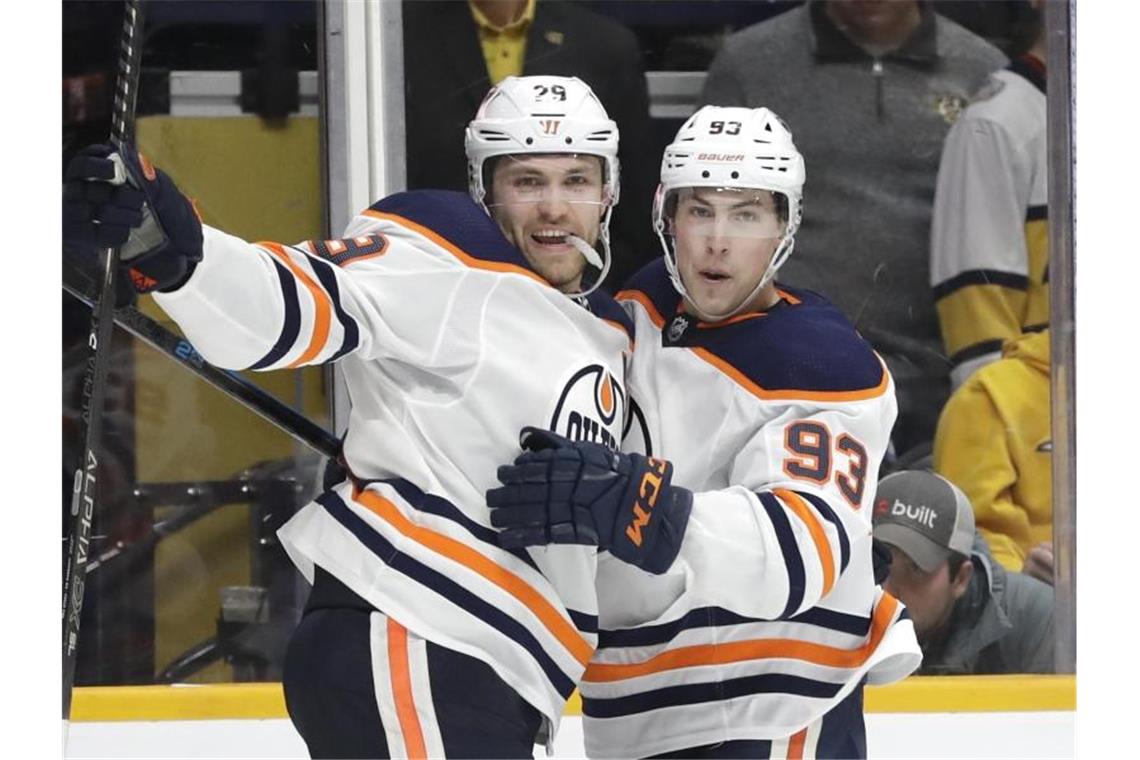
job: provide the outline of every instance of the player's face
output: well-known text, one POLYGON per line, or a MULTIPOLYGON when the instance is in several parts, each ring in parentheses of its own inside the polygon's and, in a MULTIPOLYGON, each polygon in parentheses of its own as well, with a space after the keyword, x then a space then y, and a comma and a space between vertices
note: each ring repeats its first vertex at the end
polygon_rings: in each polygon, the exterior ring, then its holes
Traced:
POLYGON ((690 188, 680 190, 672 224, 677 265, 689 299, 704 314, 724 314, 734 311, 751 296, 747 309, 765 308, 775 301, 775 285, 770 282, 756 295, 752 296, 781 241, 785 225, 780 221, 772 192, 747 189, 690 188))
POLYGON ((506 235, 522 252, 533 268, 556 288, 568 292, 579 290, 585 261, 581 253, 567 239, 568 234, 578 236, 595 248, 606 207, 603 201, 604 185, 601 159, 595 156, 549 154, 539 155, 506 156, 497 161, 493 169, 488 208, 506 235))
MULTIPOLYGON (((965 590, 966 584, 960 576, 966 575, 968 581, 968 572, 960 572, 957 579, 951 577, 948 563, 943 561, 935 571, 928 572, 919 567, 909 556, 891 545, 892 562, 889 576, 882 587, 906 605, 913 621, 917 638, 921 644, 925 644, 946 625, 957 599, 965 590)), ((971 563, 966 562, 963 569, 971 563)))

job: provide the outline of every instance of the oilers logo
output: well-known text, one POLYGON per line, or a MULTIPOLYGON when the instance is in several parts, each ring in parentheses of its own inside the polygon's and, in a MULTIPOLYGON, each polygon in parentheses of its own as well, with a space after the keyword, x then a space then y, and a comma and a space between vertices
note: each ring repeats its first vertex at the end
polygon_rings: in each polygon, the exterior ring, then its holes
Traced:
POLYGON ((653 446, 649 431, 649 427, 644 413, 635 400, 629 399, 630 411, 623 432, 623 450, 628 451, 634 451, 642 453, 646 456, 653 456, 653 446))
POLYGON ((549 429, 572 440, 594 441, 616 450, 620 443, 620 435, 625 416, 626 402, 625 393, 621 383, 604 366, 593 364, 577 370, 563 386, 550 422, 549 429))

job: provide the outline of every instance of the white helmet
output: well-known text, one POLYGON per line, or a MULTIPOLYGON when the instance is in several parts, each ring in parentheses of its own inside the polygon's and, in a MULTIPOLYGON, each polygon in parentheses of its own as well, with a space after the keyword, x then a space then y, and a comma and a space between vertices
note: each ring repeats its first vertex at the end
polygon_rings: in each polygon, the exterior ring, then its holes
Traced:
POLYGON ((469 192, 472 198, 486 210, 485 166, 488 159, 498 156, 532 154, 577 154, 599 156, 604 162, 604 201, 606 209, 601 222, 599 235, 603 253, 600 259, 592 249, 582 254, 601 271, 592 286, 579 295, 585 295, 600 284, 610 266, 609 223, 613 206, 617 204, 619 196, 618 128, 588 85, 576 77, 544 76, 511 77, 505 79, 489 91, 465 131, 465 148, 468 161, 469 192))
POLYGON ((664 250, 667 268, 674 286, 683 297, 688 297, 679 273, 673 248, 667 241, 665 220, 667 201, 671 193, 682 188, 701 187, 759 189, 779 194, 787 200, 788 219, 781 241, 761 279, 751 294, 730 313, 719 315, 698 315, 710 321, 728 318, 739 312, 772 277, 792 252, 795 234, 802 220, 802 191, 805 178, 805 164, 793 142, 791 132, 780 117, 767 108, 721 107, 708 105, 701 108, 680 128, 674 140, 664 151, 659 184, 653 205, 653 223, 664 250))

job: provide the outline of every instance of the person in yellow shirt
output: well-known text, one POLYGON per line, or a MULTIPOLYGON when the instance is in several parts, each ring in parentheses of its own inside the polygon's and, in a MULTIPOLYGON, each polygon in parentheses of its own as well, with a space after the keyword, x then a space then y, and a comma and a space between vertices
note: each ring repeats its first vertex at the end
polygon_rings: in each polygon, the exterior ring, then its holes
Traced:
POLYGON ((934 470, 961 488, 974 506, 978 530, 989 543, 994 558, 1010 571, 1026 573, 1052 584, 1053 580, 1050 399, 1050 330, 1023 335, 1004 344, 1003 358, 976 371, 951 397, 940 416, 934 443, 934 470))
POLYGON ((648 88, 639 38, 617 21, 580 3, 548 0, 406 0, 402 5, 404 47, 407 189, 468 189, 463 142, 464 128, 489 88, 509 76, 553 75, 578 77, 590 86, 622 134, 620 149, 622 201, 615 209, 611 225, 613 252, 612 267, 602 287, 612 292, 653 257, 657 242, 648 216, 656 186, 659 154, 646 148, 654 139, 650 122, 648 88))

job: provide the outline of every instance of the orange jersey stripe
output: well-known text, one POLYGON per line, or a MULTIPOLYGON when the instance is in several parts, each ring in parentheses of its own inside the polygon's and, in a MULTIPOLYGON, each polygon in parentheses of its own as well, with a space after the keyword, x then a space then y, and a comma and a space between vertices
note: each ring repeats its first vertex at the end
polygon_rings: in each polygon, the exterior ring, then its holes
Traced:
POLYGON ((791 389, 769 390, 758 385, 730 364, 704 348, 694 347, 691 350, 697 355, 721 371, 745 389, 763 400, 784 400, 788 401, 805 400, 812 400, 830 402, 867 400, 881 396, 887 391, 889 375, 884 369, 879 385, 869 388, 851 391, 815 391, 791 389))
POLYGON ((834 584, 835 580, 834 559, 831 548, 823 527, 813 511, 798 494, 786 489, 774 489, 774 493, 806 524, 820 559, 823 578, 823 588, 820 596, 827 596, 834 584))
POLYGON ((796 305, 801 304, 802 300, 785 291, 777 287, 776 291, 778 295, 792 305, 796 305))
POLYGON ((632 300, 642 305, 646 310, 651 320, 659 329, 663 327, 664 323, 663 318, 646 294, 640 291, 630 289, 618 292, 615 298, 618 300, 632 300))
POLYGON ((573 656, 582 666, 587 664, 594 649, 580 634, 570 621, 566 618, 538 591, 526 582, 466 544, 414 523, 407 519, 394 504, 373 491, 358 491, 354 489, 354 499, 407 537, 478 574, 516 598, 532 612, 573 656))
POLYGON ((378 219, 391 222, 415 232, 429 239, 437 245, 443 248, 469 267, 505 273, 521 274, 545 285, 550 285, 547 281, 533 271, 517 265, 501 262, 495 262, 483 260, 465 252, 431 229, 398 215, 386 212, 379 212, 368 208, 362 214, 378 219))
POLYGON ((414 701, 410 675, 407 641, 407 629, 391 618, 387 619, 388 656, 390 667, 391 683, 399 725, 409 760, 427 759, 426 745, 414 701))
POLYGON ((682 668, 724 664, 752 660, 775 659, 794 659, 825 666, 841 668, 854 668, 862 665, 879 644, 896 612, 899 602, 885 592, 874 610, 869 638, 862 646, 851 650, 791 639, 761 639, 684 647, 666 651, 644 662, 627 664, 592 664, 587 668, 583 680, 591 682, 613 682, 682 668))
POLYGON ((787 760, 802 760, 806 741, 807 729, 805 728, 794 734, 790 737, 787 754, 787 760))
POLYGON ((748 312, 714 322, 697 322, 698 329, 710 329, 722 327, 744 321, 763 317, 767 314, 763 312, 748 312))
POLYGON ((315 311, 314 325, 310 341, 305 351, 294 361, 286 366, 294 369, 311 361, 326 344, 330 331, 332 307, 328 294, 302 269, 293 262, 280 244, 269 242, 257 243, 288 267, 298 281, 304 285, 314 299, 315 311))

